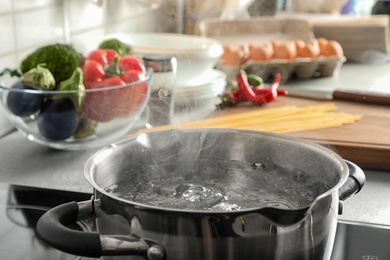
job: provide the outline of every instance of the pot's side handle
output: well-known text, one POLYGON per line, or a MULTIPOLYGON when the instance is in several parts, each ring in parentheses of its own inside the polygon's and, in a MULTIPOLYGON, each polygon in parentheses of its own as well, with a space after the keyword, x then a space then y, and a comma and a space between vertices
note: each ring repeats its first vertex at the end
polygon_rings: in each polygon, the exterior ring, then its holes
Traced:
MULTIPOLYGON (((102 250, 99 233, 89 233, 70 229, 66 226, 76 223, 79 219, 79 207, 77 202, 70 202, 58 206, 48 211, 38 220, 36 229, 39 236, 48 243, 54 247, 62 251, 76 255, 92 257, 100 257, 102 254, 102 250)), ((93 207, 92 202, 89 206, 93 215, 93 207)), ((83 209, 85 216, 86 208, 83 209)))
POLYGON ((366 180, 365 175, 362 169, 355 164, 349 161, 345 160, 348 166, 349 170, 349 176, 346 182, 340 187, 339 192, 339 198, 340 200, 344 200, 357 193, 361 190, 364 185, 366 180))
POLYGON ((164 248, 152 241, 137 238, 129 234, 128 236, 102 235, 92 232, 85 232, 72 229, 66 226, 74 224, 80 220, 92 218, 94 214, 93 207, 93 200, 82 202, 71 202, 60 205, 46 212, 37 222, 37 232, 40 237, 55 248, 74 255, 89 257, 114 256, 117 255, 141 255, 145 256, 150 260, 160 260, 165 259, 166 255, 164 248))

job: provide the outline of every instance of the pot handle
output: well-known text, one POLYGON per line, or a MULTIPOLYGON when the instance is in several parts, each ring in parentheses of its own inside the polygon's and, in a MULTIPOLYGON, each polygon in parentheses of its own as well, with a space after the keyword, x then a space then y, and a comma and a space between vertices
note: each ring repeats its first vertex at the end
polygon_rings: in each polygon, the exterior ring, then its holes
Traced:
POLYGON ((163 247, 152 241, 138 238, 130 234, 125 236, 103 235, 93 232, 85 232, 72 229, 67 226, 77 223, 76 222, 84 219, 93 218, 94 214, 93 207, 93 200, 79 202, 71 202, 63 204, 49 210, 38 220, 36 229, 38 234, 42 239, 55 248, 70 254, 87 257, 115 256, 118 255, 141 255, 145 256, 150 260, 160 260, 165 259, 165 251, 163 247))
POLYGON ((366 180, 365 175, 362 169, 355 164, 349 161, 345 160, 346 163, 349 169, 349 176, 346 182, 340 187, 339 192, 339 199, 343 201, 344 200, 357 193, 361 190, 364 185, 366 180))

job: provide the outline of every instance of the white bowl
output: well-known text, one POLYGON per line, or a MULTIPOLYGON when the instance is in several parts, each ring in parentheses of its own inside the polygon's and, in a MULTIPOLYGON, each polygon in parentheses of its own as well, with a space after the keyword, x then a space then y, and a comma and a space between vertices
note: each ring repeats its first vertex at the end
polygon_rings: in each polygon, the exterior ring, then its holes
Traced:
POLYGON ((183 85, 190 80, 201 77, 214 68, 223 52, 223 45, 218 41, 210 38, 191 35, 167 33, 136 33, 134 34, 118 34, 110 35, 104 38, 116 38, 126 43, 132 47, 135 56, 141 56, 153 54, 170 54, 175 56, 177 60, 177 71, 176 84, 183 85))

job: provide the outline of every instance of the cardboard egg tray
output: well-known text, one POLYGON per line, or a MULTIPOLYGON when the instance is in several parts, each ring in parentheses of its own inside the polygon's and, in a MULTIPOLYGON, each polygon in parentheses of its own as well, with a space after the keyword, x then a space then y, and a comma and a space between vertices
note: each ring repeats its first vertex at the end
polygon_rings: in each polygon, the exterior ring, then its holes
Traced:
MULTIPOLYGON (((329 58, 325 57, 319 57, 315 59, 298 58, 293 61, 279 60, 275 59, 267 62, 253 61, 250 60, 243 64, 241 68, 245 70, 248 74, 255 74, 266 80, 270 78, 277 73, 282 74, 282 82, 285 82, 291 79, 297 79, 301 80, 332 76, 337 75, 346 59, 345 57, 333 57, 329 58)), ((226 73, 228 82, 234 81, 236 76, 240 69, 240 66, 227 66, 219 63, 216 68, 226 73)))

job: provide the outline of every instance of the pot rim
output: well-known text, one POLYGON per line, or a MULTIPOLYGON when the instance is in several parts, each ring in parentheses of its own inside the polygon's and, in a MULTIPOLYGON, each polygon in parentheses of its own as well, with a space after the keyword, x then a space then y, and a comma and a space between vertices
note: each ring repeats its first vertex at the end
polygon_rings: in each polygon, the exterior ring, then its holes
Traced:
POLYGON ((112 150, 124 145, 135 140, 143 134, 135 135, 115 143, 113 143, 95 152, 86 162, 84 166, 84 176, 94 190, 114 200, 131 205, 140 209, 156 211, 161 211, 173 213, 178 213, 182 214, 186 213, 193 214, 207 214, 211 215, 226 214, 241 214, 247 212, 252 212, 265 209, 274 209, 282 211, 296 211, 307 210, 314 206, 319 201, 323 198, 333 193, 337 190, 347 181, 348 177, 349 169, 344 159, 335 152, 319 144, 304 139, 282 134, 251 130, 245 130, 225 128, 212 129, 210 128, 203 128, 199 129, 172 129, 159 131, 159 132, 174 131, 195 131, 222 132, 253 133, 290 141, 294 141, 312 148, 322 154, 326 155, 338 164, 340 169, 340 179, 334 186, 318 196, 310 203, 304 206, 291 209, 286 209, 274 207, 269 207, 265 206, 261 207, 244 208, 244 209, 228 211, 218 210, 205 210, 183 209, 164 207, 159 207, 127 200, 110 193, 106 191, 95 182, 92 176, 94 165, 103 160, 106 156, 110 154, 112 150))

